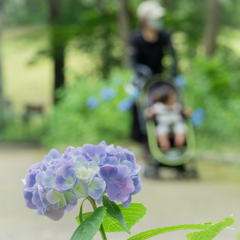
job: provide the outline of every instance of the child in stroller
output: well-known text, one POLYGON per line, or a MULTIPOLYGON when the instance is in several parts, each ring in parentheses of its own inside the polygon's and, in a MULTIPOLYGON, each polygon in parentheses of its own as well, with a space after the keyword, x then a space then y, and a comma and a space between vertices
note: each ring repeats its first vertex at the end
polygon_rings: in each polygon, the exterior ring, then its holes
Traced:
POLYGON ((174 134, 174 147, 180 147, 184 146, 186 139, 186 131, 187 129, 183 115, 182 107, 178 100, 178 96, 176 90, 170 85, 166 84, 153 90, 150 95, 152 104, 153 105, 145 109, 144 115, 149 118, 155 118, 157 123, 156 130, 157 139, 160 146, 163 151, 167 151, 171 146, 169 139, 169 135, 172 126, 172 131, 174 134))

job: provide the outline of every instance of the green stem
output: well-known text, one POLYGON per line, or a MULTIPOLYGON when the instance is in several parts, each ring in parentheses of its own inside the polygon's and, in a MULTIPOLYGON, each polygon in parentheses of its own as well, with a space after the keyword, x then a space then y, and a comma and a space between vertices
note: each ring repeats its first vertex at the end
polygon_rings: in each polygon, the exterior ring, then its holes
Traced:
POLYGON ((83 221, 82 212, 83 207, 83 203, 88 199, 86 197, 82 202, 80 209, 79 215, 79 219, 80 225, 83 221))
MULTIPOLYGON (((107 240, 107 239, 103 226, 103 224, 101 224, 100 229, 99 229, 101 234, 102 240, 107 240)), ((87 198, 91 204, 94 210, 94 212, 97 208, 97 206, 95 200, 90 197, 87 197, 87 198)))

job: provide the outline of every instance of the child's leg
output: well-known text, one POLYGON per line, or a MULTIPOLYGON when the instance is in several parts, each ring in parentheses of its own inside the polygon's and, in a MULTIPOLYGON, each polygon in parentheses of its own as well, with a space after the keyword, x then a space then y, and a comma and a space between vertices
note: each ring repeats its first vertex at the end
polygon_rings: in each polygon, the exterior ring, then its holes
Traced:
POLYGON ((169 126, 164 124, 159 124, 158 126, 157 124, 156 131, 157 139, 159 144, 161 148, 165 151, 169 149, 171 144, 170 143, 168 135, 169 133, 169 126))
POLYGON ((169 135, 159 135, 157 136, 158 142, 161 148, 165 151, 167 151, 170 147, 170 142, 168 136, 169 135))
POLYGON ((186 135, 184 134, 175 134, 174 143, 176 147, 180 147, 184 146, 185 141, 186 137, 186 135))
POLYGON ((176 147, 180 147, 184 146, 186 139, 186 126, 184 122, 179 122, 174 125, 174 130, 175 134, 174 143, 176 147))

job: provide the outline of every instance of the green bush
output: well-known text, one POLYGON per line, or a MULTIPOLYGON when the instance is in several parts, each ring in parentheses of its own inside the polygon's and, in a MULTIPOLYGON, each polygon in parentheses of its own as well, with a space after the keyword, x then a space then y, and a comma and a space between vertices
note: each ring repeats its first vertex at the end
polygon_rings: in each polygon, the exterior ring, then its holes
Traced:
POLYGON ((195 108, 200 107, 204 109, 206 113, 204 123, 195 130, 199 138, 207 139, 211 142, 223 142, 231 144, 237 143, 239 139, 240 126, 239 122, 240 118, 240 99, 239 95, 240 89, 240 72, 239 67, 240 61, 231 50, 222 47, 213 58, 197 57, 191 60, 190 71, 186 74, 187 84, 183 92, 183 95, 185 100, 185 104, 195 108))
POLYGON ((117 141, 126 140, 129 136, 130 123, 131 114, 128 112, 120 112, 117 107, 118 103, 127 96, 125 88, 129 83, 131 76, 131 72, 126 70, 121 70, 115 69, 110 75, 109 79, 105 80, 101 79, 93 79, 90 77, 77 77, 75 84, 64 92, 64 96, 57 106, 54 108, 49 125, 49 130, 42 140, 44 144, 50 147, 62 146, 63 147, 71 145, 75 146, 79 146, 85 143, 97 144, 104 139, 109 144, 117 141), (112 100, 106 101, 102 101, 100 94, 101 89, 106 86, 117 90, 117 95, 112 100), (87 99, 91 96, 96 96, 99 100, 99 106, 94 109, 88 109, 86 106, 87 99), (120 80, 122 84, 116 82, 120 80))

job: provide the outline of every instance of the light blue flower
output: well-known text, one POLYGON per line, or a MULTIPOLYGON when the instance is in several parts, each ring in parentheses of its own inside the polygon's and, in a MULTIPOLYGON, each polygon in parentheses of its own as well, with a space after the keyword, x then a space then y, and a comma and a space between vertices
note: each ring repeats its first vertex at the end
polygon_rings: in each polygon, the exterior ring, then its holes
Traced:
POLYGON ((180 76, 176 76, 174 79, 174 84, 179 88, 183 88, 186 84, 186 80, 183 76, 179 75, 180 76))
POLYGON ((129 84, 125 89, 125 90, 129 95, 130 99, 134 100, 138 98, 140 94, 140 92, 138 88, 131 84, 129 84))
POLYGON ((118 103, 118 107, 117 105, 119 111, 123 112, 127 111, 132 108, 132 107, 134 103, 134 101, 130 98, 126 98, 124 99, 118 103))
POLYGON ((115 89, 108 87, 103 87, 100 92, 100 94, 102 98, 104 101, 108 101, 114 98, 117 94, 117 93, 116 89, 115 89))
POLYGON ((86 106, 88 109, 94 109, 98 107, 99 103, 98 99, 94 96, 91 96, 87 99, 86 106))
POLYGON ((205 114, 205 110, 201 108, 196 108, 193 113, 191 117, 192 124, 195 126, 198 126, 202 124, 204 120, 205 114))

